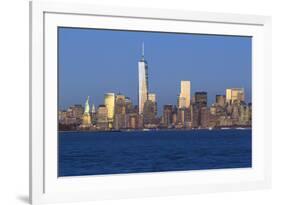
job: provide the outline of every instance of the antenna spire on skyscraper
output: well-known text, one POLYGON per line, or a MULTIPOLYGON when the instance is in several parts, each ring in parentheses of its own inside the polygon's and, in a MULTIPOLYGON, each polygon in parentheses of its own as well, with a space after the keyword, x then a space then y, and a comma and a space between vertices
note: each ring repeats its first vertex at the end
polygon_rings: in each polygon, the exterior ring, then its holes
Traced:
POLYGON ((144 42, 142 42, 142 56, 144 59, 144 42))

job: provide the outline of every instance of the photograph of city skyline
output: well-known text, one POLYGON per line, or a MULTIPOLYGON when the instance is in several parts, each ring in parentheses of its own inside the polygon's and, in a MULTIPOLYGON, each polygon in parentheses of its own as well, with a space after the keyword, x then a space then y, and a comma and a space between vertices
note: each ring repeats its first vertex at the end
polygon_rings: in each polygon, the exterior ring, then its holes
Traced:
POLYGON ((252 133, 251 128, 252 120, 251 85, 252 37, 154 32, 75 28, 59 27, 58 32, 58 72, 59 76, 58 97, 58 119, 59 165, 58 176, 70 176, 131 173, 198 170, 228 168, 250 168, 252 163, 251 150, 252 133))

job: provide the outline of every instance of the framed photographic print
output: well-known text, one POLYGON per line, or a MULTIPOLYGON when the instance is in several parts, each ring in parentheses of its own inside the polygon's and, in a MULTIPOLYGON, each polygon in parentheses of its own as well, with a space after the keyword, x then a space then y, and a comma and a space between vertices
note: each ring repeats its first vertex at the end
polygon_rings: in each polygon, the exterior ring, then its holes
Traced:
POLYGON ((107 7, 93 5, 66 3, 32 2, 30 6, 30 125, 30 199, 32 204, 123 198, 241 190, 245 190, 271 187, 271 90, 270 17, 248 15, 226 14, 150 9, 107 7))

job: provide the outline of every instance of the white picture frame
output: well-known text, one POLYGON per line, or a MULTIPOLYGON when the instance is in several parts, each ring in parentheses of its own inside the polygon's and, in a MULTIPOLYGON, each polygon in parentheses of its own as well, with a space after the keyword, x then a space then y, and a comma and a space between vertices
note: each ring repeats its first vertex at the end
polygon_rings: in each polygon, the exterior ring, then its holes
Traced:
POLYGON ((264 16, 229 14, 152 9, 112 7, 75 3, 65 3, 37 1, 30 3, 30 135, 30 203, 39 204, 54 202, 67 202, 108 199, 185 194, 245 190, 267 188, 271 187, 271 18, 264 16), (61 26, 134 30, 159 31, 229 35, 244 35, 253 37, 253 64, 252 68, 253 114, 253 167, 245 169, 233 169, 156 173, 77 177, 57 177, 57 59, 57 34, 56 29, 61 26))

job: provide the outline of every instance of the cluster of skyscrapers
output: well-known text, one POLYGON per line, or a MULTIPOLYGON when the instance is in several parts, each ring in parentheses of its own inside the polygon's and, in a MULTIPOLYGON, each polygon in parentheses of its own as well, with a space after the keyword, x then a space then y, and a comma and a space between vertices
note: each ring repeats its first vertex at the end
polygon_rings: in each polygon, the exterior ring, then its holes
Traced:
POLYGON ((177 98, 177 105, 168 104, 163 106, 163 114, 158 115, 156 93, 149 92, 148 75, 148 65, 144 57, 144 46, 143 46, 141 59, 138 63, 138 105, 134 105, 128 96, 118 93, 106 93, 104 96, 104 104, 100 105, 96 108, 93 103, 90 110, 89 97, 87 97, 84 108, 82 105, 74 105, 63 111, 59 111, 59 130, 130 130, 141 129, 184 129, 207 128, 242 127, 251 127, 252 107, 250 103, 246 105, 245 98, 244 88, 232 88, 226 89, 225 95, 216 95, 216 101, 210 106, 208 106, 207 99, 207 92, 197 92, 191 97, 191 82, 186 80, 180 81, 180 92, 177 98))

